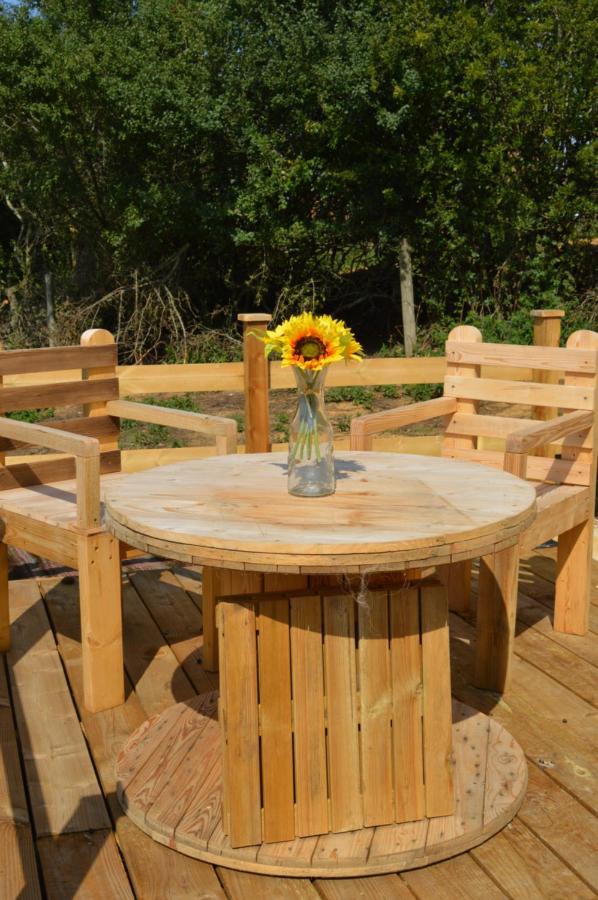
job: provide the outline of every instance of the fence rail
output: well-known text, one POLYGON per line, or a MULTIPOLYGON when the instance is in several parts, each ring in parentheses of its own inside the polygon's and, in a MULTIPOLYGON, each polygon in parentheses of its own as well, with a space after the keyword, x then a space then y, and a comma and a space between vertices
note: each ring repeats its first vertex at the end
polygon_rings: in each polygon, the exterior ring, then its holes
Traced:
MULTIPOLYGON (((239 316, 244 332, 244 361, 224 363, 139 365, 117 367, 121 397, 194 392, 212 392, 243 393, 245 397, 245 453, 269 449, 268 391, 294 388, 293 372, 278 362, 265 360, 261 348, 253 333, 266 327, 269 318, 261 314, 246 314, 239 316)), ((438 384, 443 381, 446 369, 446 357, 434 356, 403 358, 368 358, 359 363, 353 362, 331 366, 327 375, 327 387, 346 387, 387 385, 438 384)), ((128 450, 126 468, 145 467, 189 455, 207 455, 209 448, 193 447, 168 450, 128 450)), ((532 313, 534 324, 534 343, 543 346, 559 346, 562 312, 558 310, 537 310, 532 313)), ((68 370, 59 372, 4 375, 4 386, 18 386, 79 380, 80 370, 68 370)), ((514 380, 533 380, 533 369, 488 368, 481 366, 483 377, 514 380)), ((395 449, 408 449, 404 442, 414 444, 413 452, 424 452, 422 441, 431 453, 437 452, 437 438, 411 438, 393 438, 395 449)), ((345 441, 341 437, 338 442, 341 447, 345 441)))

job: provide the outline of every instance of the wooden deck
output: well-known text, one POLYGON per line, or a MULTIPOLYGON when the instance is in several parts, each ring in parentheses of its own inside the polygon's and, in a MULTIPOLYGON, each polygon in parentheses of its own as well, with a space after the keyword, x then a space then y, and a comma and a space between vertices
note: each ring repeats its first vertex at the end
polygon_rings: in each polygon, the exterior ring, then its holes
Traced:
POLYGON ((91 898, 105 900, 136 897, 175 900, 189 898, 374 900, 378 898, 483 898, 588 898, 598 896, 598 791, 596 746, 598 734, 598 563, 594 564, 593 632, 584 638, 553 634, 551 624, 554 566, 551 551, 538 551, 522 565, 513 688, 505 699, 471 688, 472 622, 452 615, 453 692, 457 698, 496 717, 524 747, 529 763, 529 791, 518 817, 503 832, 469 853, 421 870, 361 879, 319 880, 268 878, 211 867, 154 843, 122 814, 115 797, 114 760, 123 741, 144 719, 173 703, 213 688, 217 680, 201 668, 201 572, 182 568, 129 572, 124 595, 127 703, 119 709, 92 715, 81 707, 82 696, 77 581, 69 576, 12 581, 13 650, 0 661, 0 900, 91 898))

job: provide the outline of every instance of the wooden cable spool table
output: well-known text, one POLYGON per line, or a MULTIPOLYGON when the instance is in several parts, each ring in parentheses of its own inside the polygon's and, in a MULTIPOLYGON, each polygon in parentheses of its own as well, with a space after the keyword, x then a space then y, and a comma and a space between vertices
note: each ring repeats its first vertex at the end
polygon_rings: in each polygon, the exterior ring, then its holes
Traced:
POLYGON ((528 773, 521 748, 496 721, 451 699, 446 572, 452 562, 494 553, 499 590, 516 590, 517 539, 535 516, 535 492, 529 484, 503 472, 447 459, 367 452, 337 454, 337 493, 324 499, 290 497, 286 488, 286 458, 281 454, 223 456, 171 465, 129 476, 105 491, 106 525, 118 538, 145 551, 204 566, 204 584, 218 599, 220 690, 177 705, 149 720, 129 738, 117 762, 118 794, 126 813, 155 840, 211 863, 266 874, 328 877, 383 873, 421 866, 469 849, 504 827, 517 811, 524 797, 528 773))

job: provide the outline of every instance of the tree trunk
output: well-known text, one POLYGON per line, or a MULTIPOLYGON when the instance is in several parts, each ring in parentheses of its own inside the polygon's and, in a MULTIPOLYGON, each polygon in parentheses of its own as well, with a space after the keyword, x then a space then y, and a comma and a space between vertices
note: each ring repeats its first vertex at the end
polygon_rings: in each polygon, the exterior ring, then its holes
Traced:
POLYGON ((401 295, 402 317, 405 355, 409 357, 413 356, 417 339, 416 328, 412 271, 411 250, 408 240, 404 238, 401 242, 399 250, 400 281, 401 295))

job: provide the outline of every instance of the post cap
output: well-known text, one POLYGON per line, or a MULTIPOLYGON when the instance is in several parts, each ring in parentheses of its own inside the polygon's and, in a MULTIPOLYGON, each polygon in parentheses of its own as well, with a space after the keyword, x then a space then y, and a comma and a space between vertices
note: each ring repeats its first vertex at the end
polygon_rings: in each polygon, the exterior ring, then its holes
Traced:
POLYGON ((531 316, 535 318, 563 318, 565 314, 565 310, 553 309, 546 309, 544 310, 532 310, 530 313, 531 316))
POLYGON ((257 322, 265 323, 269 323, 272 318, 271 314, 267 313, 240 313, 237 317, 238 321, 245 323, 259 323, 257 322))

